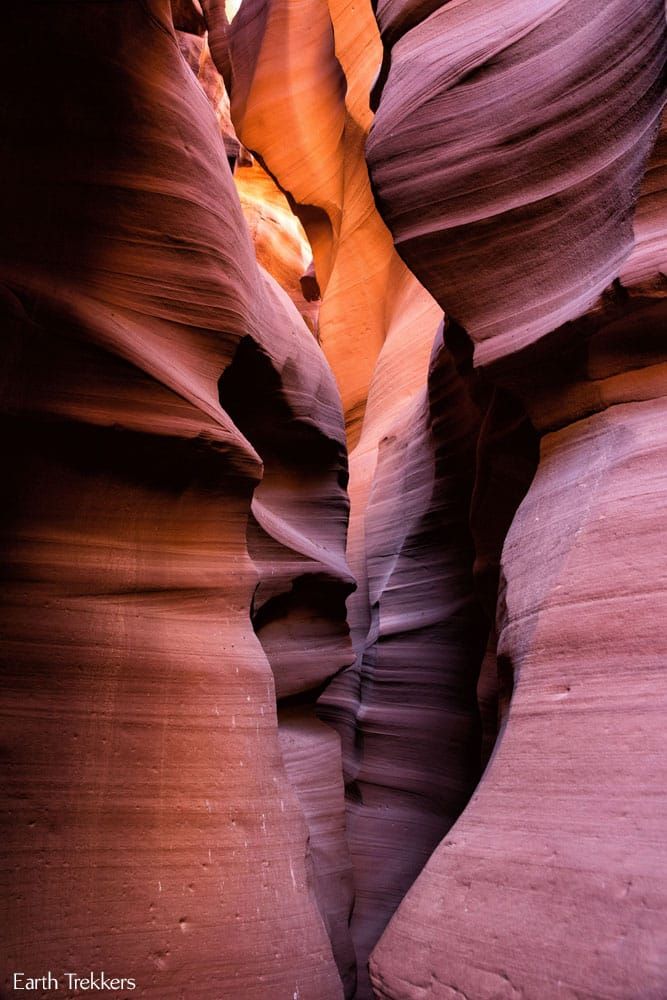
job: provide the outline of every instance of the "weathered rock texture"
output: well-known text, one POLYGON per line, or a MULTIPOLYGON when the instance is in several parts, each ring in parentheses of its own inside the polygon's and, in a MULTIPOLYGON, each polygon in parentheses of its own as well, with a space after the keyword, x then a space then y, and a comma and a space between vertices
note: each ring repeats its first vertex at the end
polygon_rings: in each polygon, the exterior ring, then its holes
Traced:
POLYGON ((281 1000, 594 997, 659 1000, 667 994, 664 620, 665 616, 667 132, 659 132, 667 44, 663 0, 380 0, 376 12, 357 0, 59 0, 11 6, 2 108, 2 418, 10 447, 3 484, 2 694, 3 996, 14 970, 98 969, 136 978, 141 996, 159 1000, 281 1000))
MULTIPOLYGON (((379 5, 378 16, 388 50, 368 152, 377 199, 403 257, 466 331, 486 380, 519 402, 542 437, 539 468, 505 540, 497 621, 500 674, 513 690, 500 742, 470 805, 426 866, 373 953, 370 976, 379 997, 602 997, 661 997, 667 988, 665 956, 665 788, 658 763, 665 753, 664 615, 665 449, 666 416, 664 146, 659 141, 636 202, 664 99, 665 22, 663 2, 379 5)), ((481 438, 472 522, 481 572, 487 559, 479 514, 490 465, 481 438)), ((513 435, 523 436, 521 408, 513 435)))
MULTIPOLYGON (((238 134, 287 192, 313 247, 315 272, 322 295, 318 333, 341 387, 352 454, 350 490, 352 511, 348 556, 360 588, 348 605, 358 662, 322 694, 319 713, 343 735, 345 776, 349 797, 348 836, 354 868, 355 898, 351 927, 357 955, 360 997, 368 995, 367 960, 370 951, 404 893, 463 806, 479 774, 477 706, 474 691, 486 634, 472 584, 473 555, 467 523, 474 471, 476 413, 463 415, 464 458, 455 432, 430 412, 426 387, 428 358, 441 311, 403 266, 374 207, 362 149, 370 121, 368 96, 381 51, 368 8, 313 2, 297 5, 276 0, 247 0, 229 25, 220 4, 208 5, 212 53, 230 91, 232 119, 238 134), (383 353, 370 390, 378 402, 361 429, 370 375, 383 343, 383 353), (414 720, 428 701, 430 718, 415 744, 414 720), (449 449, 458 469, 449 481, 443 454, 449 449), (446 533, 438 522, 443 506, 450 521, 446 533), (452 760, 442 768, 436 756, 444 749, 452 760), (379 444, 386 435, 397 444, 392 448, 379 444), (432 684, 441 692, 435 701, 428 690, 432 684), (414 605, 414 614, 406 613, 401 603, 414 605), (406 340, 413 346, 406 360, 406 340), (409 455, 409 472, 401 465, 409 455)), ((462 398, 452 391, 452 423, 456 423, 462 398)))
POLYGON ((434 308, 432 302, 393 250, 391 237, 375 208, 364 157, 364 144, 371 121, 369 93, 381 56, 381 46, 370 6, 364 3, 312 0, 296 4, 286 0, 245 0, 229 25, 223 2, 208 0, 204 5, 209 19, 211 52, 227 84, 231 102, 231 116, 239 138, 261 161, 285 192, 302 222, 313 250, 315 274, 322 297, 319 319, 319 338, 335 373, 342 394, 350 448, 358 442, 370 382, 379 351, 404 304, 408 287, 414 302, 413 310, 434 308))
MULTIPOLYGON (((250 607, 252 622, 273 670, 278 699, 291 699, 305 691, 298 707, 279 708, 279 729, 285 765, 307 821, 315 890, 347 996, 355 992, 356 964, 348 926, 352 902, 352 871, 346 839, 340 744, 335 735, 316 721, 313 706, 323 682, 351 661, 344 598, 354 585, 344 560, 348 508, 341 501, 341 490, 347 477, 344 438, 339 418, 339 404, 332 380, 312 346, 302 345, 313 370, 289 355, 274 334, 263 352, 246 338, 219 382, 221 403, 265 461, 261 487, 255 491, 247 535, 250 553, 261 577, 250 607), (313 423, 309 412, 314 409, 320 419, 313 423)), ((179 44, 214 109, 258 262, 267 269, 291 298, 312 332, 316 333, 320 291, 307 263, 313 257, 302 227, 275 183, 239 143, 229 114, 229 100, 222 80, 212 61, 206 39, 180 33, 179 44)))
POLYGON ((344 600, 354 585, 344 559, 347 522, 347 505, 344 490, 347 479, 346 454, 340 406, 333 379, 314 340, 301 337, 295 354, 294 345, 275 328, 265 347, 246 337, 218 383, 223 407, 264 459, 264 475, 254 494, 247 532, 248 551, 260 575, 252 600, 252 622, 274 673, 280 726, 283 704, 300 696, 298 711, 291 704, 284 709, 288 734, 281 734, 288 772, 295 785, 307 819, 315 868, 315 888, 348 995, 355 986, 355 962, 348 924, 352 903, 352 884, 349 857, 344 837, 344 805, 339 737, 322 727, 314 717, 314 702, 324 683, 353 660, 344 600))
MULTIPOLYGON (((5 92, 14 95, 2 108, 3 423, 10 450, 3 483, 3 752, 2 811, 3 973, 95 969, 136 978, 142 997, 197 999, 214 996, 335 998, 343 991, 313 887, 302 808, 316 816, 310 786, 296 797, 285 773, 278 735, 274 678, 249 616, 255 592, 269 602, 260 555, 254 564, 246 535, 252 500, 254 529, 281 553, 278 592, 314 578, 304 603, 288 603, 283 640, 278 636, 278 613, 269 622, 274 650, 302 620, 311 644, 311 661, 275 669, 277 689, 304 690, 350 661, 342 608, 351 582, 342 558, 347 511, 342 417, 334 385, 319 349, 289 299, 256 264, 215 117, 178 48, 168 2, 126 2, 29 4, 8 13, 13 44, 3 63, 5 92), (219 393, 238 399, 254 391, 248 377, 263 380, 267 418, 279 412, 271 453, 263 456, 220 403, 219 393), (310 480, 294 486, 307 460, 310 480), (266 458, 266 481, 253 502, 266 458)), ((332 799, 313 833, 313 861, 340 832, 343 810, 335 738, 325 746, 332 799)), ((319 890, 334 864, 314 880, 327 922, 337 922, 347 903, 338 888, 319 890)), ((335 859, 345 881, 345 853, 335 859)))
POLYGON ((180 47, 214 109, 241 202, 243 213, 249 228, 257 260, 278 282, 289 295, 313 333, 317 335, 320 293, 312 269, 312 251, 303 228, 291 209, 284 195, 271 178, 240 143, 231 120, 229 99, 223 80, 212 59, 207 38, 181 31, 178 35, 180 47))
POLYGON ((357 952, 360 998, 372 995, 366 971, 368 956, 406 890, 465 805, 493 745, 497 729, 497 691, 494 635, 490 635, 479 692, 475 693, 484 647, 495 611, 500 551, 506 530, 532 476, 536 462, 534 436, 522 409, 504 389, 488 390, 472 373, 466 353, 460 351, 460 331, 448 324, 446 347, 438 333, 429 366, 427 350, 433 338, 432 328, 414 315, 413 352, 405 364, 405 327, 394 328, 383 348, 371 388, 361 439, 351 458, 352 481, 362 487, 353 494, 350 555, 359 576, 359 592, 350 603, 350 612, 368 611, 350 618, 359 654, 358 664, 331 683, 320 699, 320 713, 342 731, 349 797, 349 842, 355 869, 355 903, 351 928, 357 952))
POLYGON ((662 103, 664 55, 664 4, 659 0, 591 0, 537 0, 527 3, 469 2, 408 7, 379 6, 379 26, 393 38, 389 69, 368 146, 369 163, 379 203, 402 257, 471 335, 478 364, 509 354, 584 312, 617 275, 632 246, 632 210, 662 103))
POLYGON ((365 539, 371 621, 362 652, 359 702, 355 715, 356 758, 351 787, 349 838, 356 870, 356 896, 352 929, 358 953, 361 981, 369 953, 390 916, 432 852, 464 807, 479 776, 478 718, 475 688, 485 640, 481 610, 474 594, 472 541, 467 522, 473 476, 478 415, 440 338, 432 360, 427 389, 381 442, 367 510, 365 539))

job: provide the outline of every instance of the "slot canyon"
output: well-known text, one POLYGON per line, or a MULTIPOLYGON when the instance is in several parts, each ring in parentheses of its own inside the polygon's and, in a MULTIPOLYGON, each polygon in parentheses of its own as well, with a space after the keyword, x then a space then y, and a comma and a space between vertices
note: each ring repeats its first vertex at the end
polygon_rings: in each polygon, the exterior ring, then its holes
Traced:
POLYGON ((665 0, 84 0, 25 0, 7 5, 0 151, 3 478, 1 751, 2 955, 0 998, 106 996, 174 1000, 659 1000, 667 998, 667 68, 665 0))

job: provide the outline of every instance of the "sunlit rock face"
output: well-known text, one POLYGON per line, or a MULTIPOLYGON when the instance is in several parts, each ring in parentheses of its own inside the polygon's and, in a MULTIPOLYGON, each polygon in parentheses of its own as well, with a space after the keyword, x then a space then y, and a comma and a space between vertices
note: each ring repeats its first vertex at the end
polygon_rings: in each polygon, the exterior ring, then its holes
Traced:
POLYGON ((258 161, 246 156, 236 166, 234 177, 245 219, 248 225, 258 261, 276 280, 289 296, 314 336, 319 339, 320 290, 312 270, 312 250, 299 220, 290 207, 284 195, 258 161))
MULTIPOLYGON (((14 43, 3 66, 15 99, 2 107, 3 422, 12 453, 3 484, 3 846, 10 859, 4 873, 3 974, 72 968, 134 977, 143 997, 196 999, 214 996, 339 998, 344 994, 326 928, 348 905, 312 868, 343 826, 336 734, 325 750, 334 810, 319 821, 307 848, 308 788, 295 794, 284 766, 297 773, 296 753, 282 755, 276 716, 276 687, 311 688, 351 659, 343 609, 352 582, 343 560, 347 506, 342 413, 332 377, 314 340, 291 301, 257 265, 214 114, 179 50, 168 3, 27 5, 8 14, 14 43), (250 556, 249 518, 281 553, 281 580, 324 577, 333 617, 329 627, 316 586, 311 605, 290 607, 287 634, 303 612, 317 673, 296 666, 273 674, 252 622, 253 598, 265 586, 262 556, 250 556), (225 408, 225 399, 251 398, 258 370, 267 390, 261 402, 283 415, 272 441, 280 463, 252 442, 225 408), (306 441, 310 476, 298 492, 293 476, 306 441), (253 499, 267 465, 262 497, 253 499)), ((339 844, 338 866, 345 873, 345 848, 339 844)))
MULTIPOLYGON (((370 960, 375 995, 383 998, 448 997, 661 996, 665 991, 665 789, 657 762, 665 754, 664 587, 666 368, 664 146, 662 134, 651 155, 664 97, 665 24, 663 3, 478 4, 380 5, 377 16, 388 46, 368 153, 374 188, 400 253, 463 330, 485 381, 518 402, 541 438, 539 466, 504 542, 497 620, 499 667, 509 700, 499 744, 472 800, 406 897, 370 960)), ((486 564, 477 486, 471 514, 480 572, 486 564)), ((478 485, 486 480, 494 450, 481 446, 478 453, 478 485)))
POLYGON ((371 120, 369 93, 381 59, 380 41, 370 5, 312 0, 297 4, 282 0, 245 0, 230 23, 220 0, 206 0, 211 52, 229 88, 231 116, 239 138, 260 160, 287 195, 306 232, 313 251, 315 277, 322 296, 318 327, 320 340, 338 382, 343 400, 350 449, 359 441, 368 391, 378 353, 406 303, 407 288, 413 301, 408 307, 411 312, 439 311, 396 254, 388 231, 375 208, 364 157, 364 145, 371 120))
POLYGON ((178 31, 177 35, 180 48, 213 107, 231 168, 258 262, 269 272, 289 295, 313 334, 317 336, 320 292, 312 271, 312 250, 302 226, 283 193, 274 181, 238 140, 231 118, 229 97, 222 78, 213 61, 207 38, 187 31, 178 31))

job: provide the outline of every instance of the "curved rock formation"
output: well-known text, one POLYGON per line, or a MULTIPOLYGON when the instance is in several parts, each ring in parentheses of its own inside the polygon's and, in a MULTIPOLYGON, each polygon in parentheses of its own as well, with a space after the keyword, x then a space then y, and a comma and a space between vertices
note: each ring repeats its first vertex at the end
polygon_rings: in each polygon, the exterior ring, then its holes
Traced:
POLYGON ((180 48, 214 109, 252 240, 258 262, 269 272, 289 295, 313 333, 317 335, 320 293, 316 283, 308 276, 312 266, 312 251, 299 220, 293 213, 285 197, 272 179, 239 142, 231 121, 229 100, 224 83, 212 59, 207 39, 191 34, 180 32, 178 36, 180 48))
POLYGON ((545 436, 538 475, 512 526, 503 554, 505 585, 499 649, 514 674, 514 691, 501 743, 471 805, 432 858, 376 950, 371 970, 378 997, 467 995, 477 997, 634 996, 659 997, 666 987, 664 850, 665 796, 659 760, 664 757, 664 643, 659 626, 667 609, 663 593, 658 589, 666 491, 665 476, 651 471, 665 466, 665 402, 660 399, 622 404, 545 436))
POLYGON ((0 277, 3 321, 1 415, 10 449, 3 482, 2 694, 3 994, 13 995, 11 971, 94 970, 132 978, 148 1000, 279 1000, 647 998, 667 996, 666 871, 664 566, 667 351, 667 132, 657 130, 665 95, 666 26, 663 0, 378 0, 376 11, 353 0, 59 0, 11 6, 2 110, 0 277))
POLYGON ((531 3, 477 1, 415 6, 409 16, 392 3, 380 7, 379 21, 393 39, 388 73, 367 148, 374 189, 400 254, 425 285, 471 335, 478 365, 515 351, 586 311, 615 277, 632 247, 632 209, 663 101, 664 3, 660 0, 537 0, 531 3))
MULTIPOLYGON (((345 775, 348 786, 349 839, 355 876, 355 903, 351 925, 358 963, 358 998, 371 995, 366 962, 370 951, 406 889, 421 868, 435 842, 450 825, 437 791, 439 780, 412 797, 404 793, 407 770, 417 782, 420 764, 428 771, 432 750, 427 736, 416 750, 407 727, 397 725, 396 706, 384 699, 381 683, 374 683, 374 660, 382 643, 411 643, 414 663, 428 659, 428 645, 437 629, 412 630, 406 619, 403 637, 398 619, 391 635, 379 628, 380 610, 416 552, 415 538, 396 554, 396 565, 387 571, 392 550, 386 539, 396 540, 402 526, 393 522, 397 502, 416 524, 429 504, 428 483, 435 484, 434 450, 428 439, 430 419, 425 391, 433 338, 441 313, 429 297, 416 295, 413 281, 406 281, 394 291, 390 326, 372 380, 360 439, 350 458, 351 519, 347 553, 359 587, 348 601, 349 622, 358 657, 356 664, 329 684, 317 703, 320 715, 338 729, 343 739, 345 775), (419 488, 411 490, 403 477, 404 495, 394 498, 387 485, 392 456, 399 448, 408 449, 414 438, 421 440, 414 452, 419 488), (410 834, 410 845, 390 831, 400 814, 410 834), (406 767, 393 769, 398 752, 411 759, 406 767), (431 810, 430 822, 421 828, 415 820, 431 810), (379 732, 391 724, 395 736, 383 740, 379 732), (383 561, 390 579, 384 581, 378 567, 383 561), (371 627, 371 587, 375 604, 374 621, 371 627), (365 749, 374 743, 375 749, 367 759, 365 749), (378 487, 378 473, 382 472, 385 482, 378 487), (364 738, 364 731, 373 738, 369 745, 364 738)), ((413 582, 438 619, 437 593, 425 573, 413 582)), ((424 688, 416 689, 408 683, 402 688, 406 711, 420 702, 424 688)), ((441 710, 431 713, 432 730, 451 708, 445 697, 441 710)), ((407 664, 397 657, 393 665, 395 690, 398 672, 406 681, 407 664)), ((429 676, 438 676, 437 653, 430 661, 429 676)), ((404 580, 398 595, 407 596, 404 580)))
POLYGON ((479 776, 479 730, 475 688, 486 635, 472 580, 472 545, 467 522, 473 476, 478 415, 440 339, 431 362, 427 396, 421 395, 382 440, 366 515, 365 540, 371 614, 370 628, 363 648, 356 728, 357 760, 351 792, 349 838, 356 872, 356 896, 352 926, 362 977, 369 953, 394 910, 432 852, 465 805, 479 776))
MULTIPOLYGON (((314 340, 288 338, 277 327, 261 345, 249 337, 242 341, 219 383, 221 405, 264 459, 264 475, 253 496, 247 535, 248 549, 260 576, 252 601, 252 623, 274 672, 282 743, 287 750, 286 764, 307 818, 315 867, 315 885, 323 917, 326 921, 347 995, 352 995, 355 983, 355 961, 347 924, 352 906, 352 881, 345 833, 340 739, 315 720, 314 704, 322 684, 353 661, 344 599, 355 586, 344 559, 347 528, 347 459, 339 399, 333 379, 314 340), (298 708, 288 702, 300 695, 298 708)), ((277 308, 281 302, 280 289, 270 282, 277 308)))
POLYGON ((431 300, 393 251, 391 237, 375 209, 364 156, 364 144, 371 121, 369 92, 382 53, 370 6, 317 0, 296 4, 281 0, 245 0, 230 25, 222 2, 206 0, 212 54, 229 88, 232 118, 239 138, 259 159, 285 192, 302 222, 313 250, 315 274, 322 297, 318 326, 320 340, 335 373, 343 399, 350 449, 356 445, 360 435, 368 391, 378 353, 406 300, 406 287, 415 301, 408 311, 428 310, 431 300))
POLYGON ((239 162, 234 176, 244 215, 249 228, 258 261, 288 294, 312 333, 319 339, 320 290, 312 272, 312 251, 302 227, 283 194, 272 179, 255 159, 251 163, 239 162))
POLYGON ((490 645, 478 694, 482 715, 484 744, 480 761, 480 735, 475 690, 485 639, 495 611, 500 550, 508 525, 535 469, 534 438, 523 411, 505 390, 484 388, 472 374, 454 327, 449 325, 446 350, 440 338, 431 365, 428 356, 433 335, 426 316, 413 314, 406 323, 396 325, 383 347, 369 397, 361 440, 351 459, 352 511, 350 550, 360 586, 349 605, 360 663, 330 684, 319 701, 321 714, 343 733, 349 796, 349 837, 355 871, 355 905, 351 927, 359 965, 359 998, 372 996, 366 969, 368 956, 406 890, 465 805, 496 737, 495 644, 490 645), (408 336, 414 351, 405 354, 408 336))
MULTIPOLYGON (((318 326, 321 341, 341 386, 351 446, 359 437, 369 378, 380 346, 387 346, 370 394, 377 397, 376 414, 368 414, 351 465, 351 532, 348 553, 360 590, 347 604, 359 662, 324 691, 319 712, 343 733, 346 782, 351 795, 349 836, 355 875, 355 907, 351 926, 359 967, 359 997, 368 995, 367 955, 410 883, 462 807, 477 776, 479 757, 472 732, 460 739, 447 729, 459 709, 476 732, 475 684, 485 632, 464 638, 460 621, 447 622, 451 607, 472 602, 472 554, 459 569, 468 582, 453 581, 449 606, 437 607, 442 594, 425 564, 417 581, 397 582, 419 556, 429 529, 419 520, 437 520, 437 486, 444 473, 435 469, 427 402, 423 396, 428 358, 440 311, 393 253, 390 238, 374 209, 362 150, 369 123, 368 93, 379 59, 377 40, 363 9, 356 12, 348 5, 312 3, 300 5, 246 0, 229 26, 219 4, 208 7, 212 51, 230 89, 232 118, 241 140, 257 154, 289 195, 313 246, 315 272, 323 295, 318 326), (433 711, 418 748, 408 749, 414 735, 382 696, 372 711, 367 692, 375 689, 373 660, 388 636, 370 616, 369 577, 379 575, 372 562, 392 561, 392 542, 398 544, 395 572, 370 582, 371 602, 387 604, 390 593, 415 592, 432 609, 433 627, 416 630, 408 619, 392 630, 398 661, 392 667, 404 684, 408 661, 423 658, 428 676, 444 688, 447 683, 441 663, 455 630, 460 633, 459 662, 451 655, 452 690, 433 711), (380 439, 387 433, 403 439, 405 448, 413 435, 423 437, 423 449, 414 453, 416 486, 406 486, 405 496, 393 495, 392 454, 381 472, 376 466, 380 439), (365 753, 371 728, 362 720, 373 713, 396 732, 373 758, 365 753), (404 552, 390 522, 395 502, 402 502, 418 536, 406 540, 404 552), (436 780, 429 769, 435 746, 442 740, 458 747, 450 766, 436 780), (388 476, 388 495, 378 502, 375 527, 369 526, 368 498, 376 475, 388 476), (405 781, 388 764, 396 744, 402 744, 414 788, 406 800, 405 781), (400 837, 387 847, 387 832, 400 814, 414 839, 409 851, 400 837), (406 365, 405 337, 419 344, 406 365), (357 804, 362 787, 366 803, 357 804), (394 425, 401 410, 403 425, 394 425)), ((468 485, 459 485, 456 514, 465 537, 475 441, 468 441, 468 485)), ((428 685, 425 680, 404 696, 413 709, 405 717, 412 723, 428 685)), ((435 541, 436 558, 457 560, 456 556, 435 541)))
MULTIPOLYGON (((341 466, 342 419, 326 364, 291 303, 257 267, 214 117, 178 50, 168 2, 30 4, 9 14, 14 45, 3 65, 16 99, 1 108, 5 142, 2 155, 3 421, 13 450, 4 483, 3 528, 3 848, 11 858, 2 879, 6 907, 3 970, 99 970, 135 978, 142 996, 193 1000, 217 996, 335 998, 343 993, 306 864, 306 825, 283 766, 277 730, 273 676, 248 614, 259 577, 247 550, 246 531, 253 492, 262 475, 262 458, 219 403, 217 384, 249 342, 266 355, 278 393, 300 412, 308 433, 336 444, 322 453, 335 485, 326 497, 302 497, 302 510, 326 510, 309 540, 312 548, 344 545, 346 507, 341 466), (325 385, 329 396, 312 404, 325 385)), ((318 677, 346 658, 338 651, 318 677)), ((350 577, 339 582, 342 603, 350 577)))
MULTIPOLYGON (((368 151, 377 197, 400 252, 442 304, 465 327, 486 380, 518 400, 542 438, 539 470, 504 543, 498 624, 499 668, 511 698, 499 745, 471 802, 409 893, 372 956, 371 977, 378 997, 491 997, 661 996, 667 987, 664 932, 667 901, 664 842, 667 804, 656 761, 665 753, 662 619, 666 611, 659 540, 665 531, 665 409, 664 148, 660 140, 634 207, 664 99, 665 21, 663 3, 566 3, 478 4, 380 6, 378 16, 390 46, 368 151)), ((491 453, 479 450, 477 504, 491 453)), ((484 538, 475 533, 484 570, 484 538)))

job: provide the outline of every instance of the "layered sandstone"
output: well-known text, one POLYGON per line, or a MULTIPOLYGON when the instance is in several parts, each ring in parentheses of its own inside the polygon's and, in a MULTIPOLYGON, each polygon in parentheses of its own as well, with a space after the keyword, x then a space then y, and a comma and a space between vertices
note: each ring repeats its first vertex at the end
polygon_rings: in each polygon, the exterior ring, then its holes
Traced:
POLYGON ((312 271, 312 250, 299 220, 292 211, 284 195, 274 181, 238 140, 231 118, 229 97, 222 78, 213 61, 208 43, 208 35, 202 36, 192 33, 199 24, 181 16, 180 24, 191 25, 191 30, 178 31, 179 46, 214 110, 252 241, 257 260, 289 295, 312 332, 317 336, 320 292, 312 271))
MULTIPOLYGON (((168 2, 28 5, 9 14, 13 44, 3 64, 15 101, 3 104, 2 269, 4 325, 3 421, 13 451, 5 475, 3 630, 6 637, 2 697, 6 762, 3 781, 4 969, 39 974, 45 969, 99 969, 134 977, 145 997, 275 996, 335 998, 343 991, 315 894, 304 812, 284 769, 276 717, 276 683, 250 617, 261 574, 248 552, 250 505, 267 462, 267 479, 253 509, 287 562, 320 581, 334 608, 331 627, 303 611, 314 649, 326 649, 315 674, 298 666, 288 683, 299 690, 319 683, 349 657, 342 607, 351 582, 342 558, 347 510, 342 416, 334 384, 317 346, 290 300, 257 265, 214 115, 178 48, 168 2), (312 474, 290 516, 282 517, 281 498, 289 498, 290 468, 276 473, 219 400, 246 396, 258 371, 267 384, 266 404, 285 415, 279 445, 300 455, 305 441, 312 474)), ((334 815, 317 824, 312 841, 339 836, 343 810, 331 762, 334 815)), ((319 895, 327 922, 348 905, 332 892, 319 895)))
POLYGON ((319 337, 336 376, 343 399, 350 449, 359 441, 368 391, 379 351, 405 303, 407 286, 414 301, 410 311, 427 310, 431 301, 393 250, 391 238, 375 208, 364 157, 364 145, 371 121, 368 95, 381 58, 381 44, 369 5, 311 0, 296 4, 283 0, 245 0, 230 22, 223 2, 206 0, 211 50, 230 94, 232 120, 239 138, 258 158, 287 195, 306 232, 313 253, 314 271, 322 298, 319 315, 319 337))
MULTIPOLYGON (((432 11, 419 5, 392 43, 390 64, 368 146, 369 163, 379 204, 403 259, 468 332, 473 341, 478 365, 518 350, 587 310, 616 276, 632 247, 632 210, 662 105, 664 52, 664 4, 659 0, 649 2, 544 0, 529 4, 476 2, 470 4, 444 3, 432 11)), ((379 11, 380 27, 395 8, 388 4, 379 11)))
MULTIPOLYGON (((499 671, 511 697, 500 742, 468 808, 430 860, 374 952, 370 973, 378 997, 451 997, 662 996, 667 982, 664 952, 666 794, 657 762, 665 754, 662 620, 664 616, 665 446, 664 150, 661 139, 646 169, 664 97, 665 28, 663 3, 555 3, 490 5, 381 5, 377 13, 389 48, 368 152, 375 189, 401 255, 463 328, 485 380, 517 402, 541 435, 540 465, 505 539, 497 620, 499 671)), ((477 470, 488 480, 489 455, 480 450, 477 470)))
MULTIPOLYGON (((371 492, 365 515, 365 541, 371 621, 362 649, 358 701, 354 719, 357 751, 349 794, 349 840, 355 867, 355 902, 352 929, 360 965, 360 996, 367 995, 364 973, 371 948, 426 860, 463 809, 479 776, 478 719, 475 689, 485 638, 481 609, 474 595, 472 542, 467 523, 473 476, 478 415, 440 338, 431 361, 427 391, 418 395, 381 441, 371 492)), ((331 706, 333 691, 323 698, 331 706)))
POLYGON ((12 8, 2 121, 3 424, 12 450, 5 467, 2 713, 6 764, 2 785, 6 970, 94 969, 136 977, 142 996, 160 998, 449 998, 661 997, 667 993, 664 754, 664 601, 667 153, 662 129, 667 43, 663 0, 380 0, 376 8, 346 0, 129 0, 56 3, 12 8))
MULTIPOLYGON (((342 391, 351 455, 350 491, 352 505, 348 557, 359 587, 347 606, 358 662, 326 688, 319 701, 319 714, 342 732, 348 801, 348 838, 353 861, 355 892, 351 929, 357 955, 360 997, 368 995, 367 960, 370 951, 401 898, 434 847, 461 810, 478 774, 477 717, 474 689, 486 632, 471 636, 480 615, 472 584, 472 559, 446 552, 445 538, 435 540, 435 561, 442 560, 447 581, 434 586, 426 564, 409 581, 410 569, 427 545, 448 487, 457 511, 451 515, 466 539, 467 506, 472 488, 474 437, 468 429, 468 478, 450 487, 442 468, 437 469, 426 386, 429 355, 441 312, 394 253, 389 236, 374 207, 362 150, 370 122, 369 93, 381 54, 370 10, 347 4, 246 2, 229 23, 219 4, 208 5, 211 49, 229 89, 231 115, 238 135, 287 192, 313 247, 315 274, 322 293, 318 333, 342 391), (387 682, 376 656, 391 638, 393 664, 385 668, 407 701, 402 718, 391 698, 368 696, 387 682), (416 748, 411 727, 432 681, 443 691, 416 748), (414 437, 423 441, 413 454, 415 484, 397 490, 394 466, 414 437), (420 627, 397 609, 408 592, 424 603, 430 623, 420 627), (442 741, 454 748, 452 761, 436 778, 429 768, 442 741), (424 676, 416 685, 407 675, 413 661, 423 661, 424 676), (372 733, 387 728, 387 739, 372 750, 372 733), (378 625, 393 600, 395 624, 378 625), (449 678, 442 676, 441 661, 453 650, 449 678), (392 522, 404 514, 414 533, 403 539, 406 524, 392 522), (380 444, 386 437, 400 441, 392 453, 380 444), (390 831, 399 821, 412 843, 390 831), (395 746, 405 759, 391 763, 395 746), (377 455, 386 451, 382 470, 377 455)), ((448 447, 445 430, 439 448, 448 447)))

